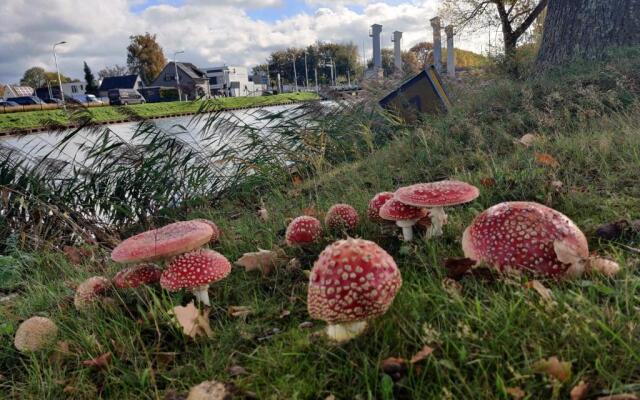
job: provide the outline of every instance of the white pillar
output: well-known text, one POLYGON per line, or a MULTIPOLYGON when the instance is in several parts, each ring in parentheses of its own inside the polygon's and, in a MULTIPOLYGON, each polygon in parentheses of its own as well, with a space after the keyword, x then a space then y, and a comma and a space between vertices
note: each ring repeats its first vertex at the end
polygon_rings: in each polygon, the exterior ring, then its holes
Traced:
POLYGON ((441 62, 442 47, 441 40, 441 24, 440 17, 435 17, 430 20, 431 25, 433 29, 433 49, 434 65, 437 71, 440 72, 442 67, 441 62))
POLYGON ((450 78, 455 78, 456 74, 455 67, 456 69, 456 61, 454 43, 454 36, 453 25, 448 25, 445 29, 446 34, 447 38, 447 53, 448 51, 447 60, 447 73, 450 78))
POLYGON ((401 46, 402 32, 398 31, 393 32, 393 37, 392 41, 394 44, 394 64, 396 71, 401 72, 402 70, 401 46))
POLYGON ((382 25, 375 24, 371 26, 371 32, 370 37, 372 37, 373 61, 373 68, 378 69, 382 68, 381 47, 381 40, 380 38, 382 29, 382 25))

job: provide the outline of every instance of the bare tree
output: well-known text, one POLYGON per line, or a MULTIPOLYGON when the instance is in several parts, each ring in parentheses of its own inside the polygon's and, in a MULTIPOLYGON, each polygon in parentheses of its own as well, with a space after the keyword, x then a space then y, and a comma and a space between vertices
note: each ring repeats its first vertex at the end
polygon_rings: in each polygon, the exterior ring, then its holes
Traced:
POLYGON ((508 60, 513 57, 518 42, 532 25, 547 6, 548 0, 444 0, 442 5, 441 14, 457 27, 458 31, 465 30, 475 31, 497 26, 501 26, 505 53, 508 60))
POLYGON ((113 77, 127 75, 128 71, 127 67, 118 65, 117 64, 113 66, 108 66, 98 72, 98 76, 103 79, 107 77, 113 77))

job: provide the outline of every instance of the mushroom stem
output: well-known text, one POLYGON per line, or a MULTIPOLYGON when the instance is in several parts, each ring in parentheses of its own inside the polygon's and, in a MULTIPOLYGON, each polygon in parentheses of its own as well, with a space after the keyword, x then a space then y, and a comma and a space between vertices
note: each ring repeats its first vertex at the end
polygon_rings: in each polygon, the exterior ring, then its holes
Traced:
POLYGON ((447 215, 444 211, 443 207, 435 207, 429 209, 429 213, 431 218, 431 226, 427 229, 426 236, 428 238, 437 236, 441 236, 443 233, 442 229, 443 225, 447 223, 447 215))
POLYGON ((604 258, 593 256, 588 258, 588 264, 590 271, 599 273, 609 277, 613 277, 619 272, 620 268, 619 264, 613 261, 604 258))
POLYGON ((348 341, 356 337, 362 333, 366 329, 367 325, 367 321, 356 321, 354 322, 350 322, 338 324, 331 324, 327 326, 326 331, 328 337, 333 340, 340 343, 348 341))
POLYGON ((414 226, 417 220, 397 220, 396 223, 398 227, 402 228, 403 236, 403 240, 407 242, 413 240, 413 224, 414 226))
POLYGON ((192 292, 196 298, 196 300, 202 303, 207 306, 210 306, 210 302, 208 292, 208 285, 202 285, 204 286, 200 286, 193 289, 192 292))

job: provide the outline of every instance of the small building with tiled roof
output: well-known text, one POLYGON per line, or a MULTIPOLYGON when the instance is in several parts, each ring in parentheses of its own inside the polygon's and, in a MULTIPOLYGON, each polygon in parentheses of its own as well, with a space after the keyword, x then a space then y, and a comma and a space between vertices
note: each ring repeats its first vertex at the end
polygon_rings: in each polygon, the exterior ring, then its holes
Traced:
POLYGON ((192 100, 203 97, 210 97, 209 79, 206 73, 191 63, 180 63, 169 62, 155 79, 149 86, 170 87, 177 88, 179 81, 179 86, 183 99, 192 100), (178 79, 176 79, 176 70, 178 74, 178 79))
POLYGON ((108 91, 114 89, 131 89, 138 90, 144 87, 144 84, 140 76, 136 74, 130 75, 108 77, 105 77, 102 81, 98 91, 100 97, 108 97, 108 91))

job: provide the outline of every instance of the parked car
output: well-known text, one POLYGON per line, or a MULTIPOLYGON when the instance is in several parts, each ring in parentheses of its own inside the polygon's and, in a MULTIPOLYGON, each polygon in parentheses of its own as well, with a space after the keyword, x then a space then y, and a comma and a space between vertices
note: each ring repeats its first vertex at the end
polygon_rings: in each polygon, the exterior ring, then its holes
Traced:
POLYGON ((18 97, 8 98, 7 101, 15 102, 16 103, 20 105, 26 106, 27 105, 40 105, 45 104, 41 99, 35 96, 21 96, 23 97, 18 97))
POLYGON ((60 99, 52 98, 46 98, 48 99, 44 99, 44 102, 48 104, 53 104, 62 105, 62 101, 60 99))
POLYGON ((11 101, 0 101, 0 107, 15 107, 19 106, 19 104, 15 102, 11 101))
POLYGON ((76 104, 101 104, 104 103, 95 96, 96 95, 88 94, 76 94, 76 95, 69 96, 68 101, 76 104))
POLYGON ((113 89, 108 91, 108 95, 109 99, 111 105, 122 105, 139 104, 143 104, 146 102, 144 97, 135 89, 113 89))

